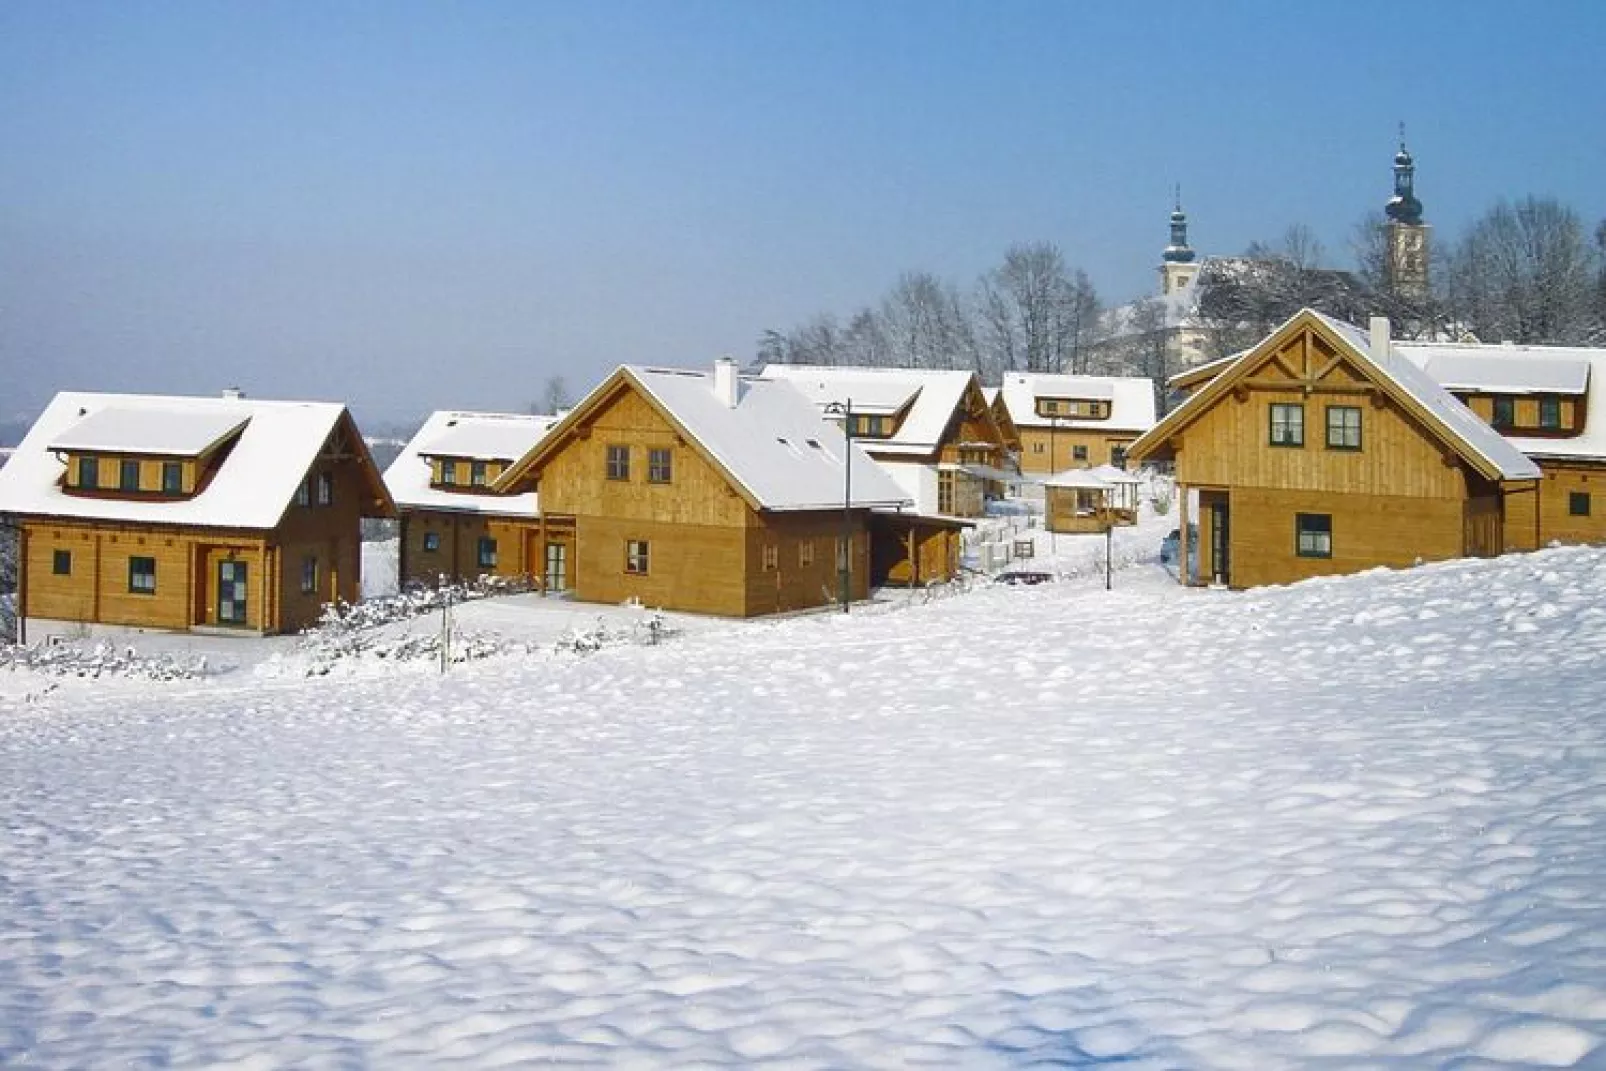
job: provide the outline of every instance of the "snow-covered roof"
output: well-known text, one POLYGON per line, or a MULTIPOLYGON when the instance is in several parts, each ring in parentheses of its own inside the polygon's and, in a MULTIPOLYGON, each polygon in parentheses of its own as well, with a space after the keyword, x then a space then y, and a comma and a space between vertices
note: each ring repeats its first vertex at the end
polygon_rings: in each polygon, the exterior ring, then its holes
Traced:
POLYGON ((1359 327, 1313 310, 1307 310, 1338 334, 1364 362, 1382 371, 1458 438, 1497 469, 1502 479, 1532 479, 1541 475, 1534 463, 1413 362, 1397 352, 1391 344, 1387 353, 1379 354, 1371 352, 1369 334, 1359 327))
POLYGON ((922 456, 934 452, 941 444, 942 438, 975 375, 971 371, 898 369, 771 364, 762 371, 763 377, 788 381, 818 407, 850 400, 855 414, 895 413, 908 406, 908 412, 892 436, 859 442, 876 454, 922 456))
POLYGON ((1122 432, 1143 432, 1155 423, 1156 413, 1153 382, 1145 377, 1113 377, 1036 373, 1007 373, 1003 378, 1002 390, 1010 415, 1017 427, 1058 427, 1064 429, 1086 428, 1122 432), (1037 399, 1080 399, 1110 401, 1112 411, 1107 419, 1065 416, 1054 418, 1040 415, 1037 410, 1037 399))
POLYGON ((1485 393, 1546 393, 1583 395, 1586 425, 1580 435, 1565 437, 1504 436, 1506 442, 1530 457, 1606 459, 1606 348, 1563 347, 1394 342, 1394 351, 1449 389, 1485 393))
MULTIPOLYGON (((1591 365, 1587 358, 1567 357, 1508 356, 1475 351, 1484 349, 1461 344, 1451 347, 1425 343, 1414 348, 1422 351, 1408 355, 1446 389, 1505 394, 1558 394, 1581 395, 1587 390, 1591 365)), ((1404 350, 1408 344, 1400 343, 1397 347, 1404 350)))
POLYGON ((1105 463, 1084 471, 1088 472, 1109 484, 1129 484, 1136 485, 1142 482, 1138 477, 1111 464, 1105 463))
POLYGON ((515 461, 530 451, 559 419, 553 416, 447 411, 433 413, 387 469, 383 478, 395 502, 401 506, 504 515, 536 516, 538 500, 536 492, 512 495, 492 493, 486 488, 449 491, 430 487, 431 469, 428 458, 436 456, 515 461))
POLYGON ((424 457, 462 458, 478 460, 515 460, 523 456, 557 420, 556 416, 476 413, 447 413, 443 423, 436 427, 436 434, 420 443, 419 452, 424 457))
POLYGON ((111 406, 89 413, 57 434, 49 445, 50 450, 69 452, 98 452, 195 458, 239 430, 250 418, 237 412, 198 411, 180 406, 143 408, 111 406))
MULTIPOLYGON (((789 381, 765 378, 741 378, 736 406, 729 406, 715 393, 713 373, 682 369, 624 366, 620 371, 646 393, 740 485, 760 509, 786 511, 842 507, 844 496, 843 457, 849 458, 853 506, 902 506, 911 502, 907 493, 855 444, 849 445, 839 427, 823 418, 816 407, 789 381)), ((578 405, 571 417, 582 418, 594 397, 610 388, 612 377, 578 405)))
POLYGON ((1086 469, 1070 469, 1052 475, 1042 480, 1042 484, 1047 487, 1087 489, 1109 489, 1110 483, 1086 469))
POLYGON ((323 446, 346 411, 339 403, 61 392, 51 401, 0 473, 0 512, 82 519, 265 530, 275 528, 323 446), (187 499, 127 499, 67 494, 61 487, 66 464, 56 451, 64 441, 84 443, 73 449, 157 454, 151 444, 192 446, 202 434, 196 430, 242 425, 243 429, 211 481, 200 492, 187 499), (185 430, 165 439, 152 433, 152 423, 175 418, 185 430), (131 432, 125 441, 110 435, 121 428, 131 432), (90 418, 106 412, 106 419, 90 424, 90 418), (87 425, 91 434, 69 434, 87 425))

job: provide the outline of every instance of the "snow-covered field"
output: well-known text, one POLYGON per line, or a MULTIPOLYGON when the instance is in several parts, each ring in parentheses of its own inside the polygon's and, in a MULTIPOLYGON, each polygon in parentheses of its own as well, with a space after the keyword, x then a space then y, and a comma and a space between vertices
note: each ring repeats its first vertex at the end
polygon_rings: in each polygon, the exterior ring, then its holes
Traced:
POLYGON ((606 649, 588 657, 494 658, 441 675, 399 672, 313 681, 240 672, 199 681, 60 688, 0 717, 0 1066, 530 1066, 1008 1067, 1110 1063, 1132 1068, 1510 1067, 1603 1065, 1606 1036, 1606 551, 1565 549, 1237 594, 1180 590, 1152 564, 1119 570, 1112 594, 1091 577, 1027 589, 990 588, 922 604, 755 623, 712 622, 663 646, 606 649))

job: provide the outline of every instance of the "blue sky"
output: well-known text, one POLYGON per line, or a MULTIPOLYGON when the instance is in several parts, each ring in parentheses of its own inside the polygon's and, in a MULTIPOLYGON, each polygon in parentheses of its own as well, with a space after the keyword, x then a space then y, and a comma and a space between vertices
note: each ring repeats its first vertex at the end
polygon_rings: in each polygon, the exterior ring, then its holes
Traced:
POLYGON ((1592 224, 1606 216, 1606 92, 1597 67, 1606 35, 1606 3, 1422 3, 762 2, 532 3, 100 3, 10 0, 0 12, 0 416, 35 411, 59 388, 208 393, 234 383, 259 396, 345 399, 366 419, 406 419, 443 406, 523 409, 554 373, 582 392, 620 361, 697 365, 723 353, 749 356, 760 331, 876 300, 905 269, 926 269, 967 286, 1015 241, 1053 240, 1112 303, 1152 290, 1174 182, 1181 181, 1196 249, 1231 254, 1300 222, 1313 228, 1342 267, 1355 221, 1388 198, 1397 122, 1406 121, 1427 218, 1446 241, 1501 197, 1556 196, 1592 224))

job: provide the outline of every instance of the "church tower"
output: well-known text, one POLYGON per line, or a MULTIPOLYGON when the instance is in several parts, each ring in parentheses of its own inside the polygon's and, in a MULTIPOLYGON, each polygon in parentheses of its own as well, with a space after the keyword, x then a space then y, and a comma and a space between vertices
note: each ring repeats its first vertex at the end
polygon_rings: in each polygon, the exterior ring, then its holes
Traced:
POLYGON ((1429 295, 1429 226, 1422 222, 1423 206, 1414 193, 1414 160, 1406 147, 1402 123, 1400 148, 1394 159, 1394 194, 1385 207, 1385 284, 1390 293, 1407 300, 1422 301, 1429 295))
POLYGON ((1170 217, 1170 244, 1163 250, 1160 270, 1162 296, 1170 295, 1192 286, 1199 272, 1199 267, 1194 250, 1187 243, 1187 218, 1182 209, 1179 186, 1176 192, 1175 208, 1170 217))

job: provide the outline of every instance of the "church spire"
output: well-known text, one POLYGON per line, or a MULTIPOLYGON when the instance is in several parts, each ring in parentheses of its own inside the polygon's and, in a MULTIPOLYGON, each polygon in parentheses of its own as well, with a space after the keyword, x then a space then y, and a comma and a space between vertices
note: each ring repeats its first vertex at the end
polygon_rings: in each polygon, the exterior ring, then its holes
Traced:
POLYGON ((1400 126, 1400 148, 1394 159, 1394 194, 1385 207, 1386 216, 1393 221, 1410 225, 1420 225, 1422 221, 1423 206, 1414 194, 1414 161, 1406 146, 1404 122, 1400 126))
POLYGON ((1170 243, 1163 252, 1162 258, 1165 263, 1189 263, 1194 260, 1195 254, 1187 242, 1187 218, 1182 208, 1179 183, 1175 190, 1174 209, 1170 217, 1170 243))

